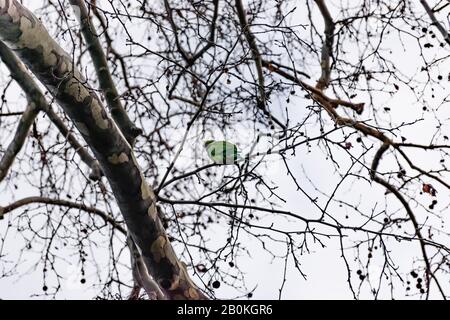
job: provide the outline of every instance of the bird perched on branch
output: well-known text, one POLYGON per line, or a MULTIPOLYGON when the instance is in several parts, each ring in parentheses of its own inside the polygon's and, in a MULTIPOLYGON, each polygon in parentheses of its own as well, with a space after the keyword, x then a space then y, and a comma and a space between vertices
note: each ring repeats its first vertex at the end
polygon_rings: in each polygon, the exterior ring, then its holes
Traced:
POLYGON ((235 164, 239 161, 243 160, 239 153, 237 146, 235 144, 225 141, 206 140, 204 144, 209 157, 214 163, 221 164, 235 164))

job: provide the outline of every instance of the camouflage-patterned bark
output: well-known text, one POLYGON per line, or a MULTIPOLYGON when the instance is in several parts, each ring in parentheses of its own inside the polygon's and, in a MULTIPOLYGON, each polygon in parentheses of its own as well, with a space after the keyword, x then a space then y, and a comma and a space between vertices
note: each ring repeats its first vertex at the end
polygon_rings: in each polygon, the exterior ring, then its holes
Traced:
POLYGON ((93 180, 97 180, 101 178, 102 174, 100 167, 96 159, 90 155, 87 149, 82 146, 71 132, 64 122, 53 110, 51 106, 46 100, 38 85, 23 64, 13 52, 0 40, 0 58, 8 68, 11 76, 21 88, 26 96, 28 104, 27 108, 22 115, 17 126, 16 132, 0 162, 0 182, 6 177, 9 169, 23 146, 31 127, 40 111, 45 112, 49 119, 54 124, 80 157, 80 158, 91 170, 90 176, 93 180))
POLYGON ((130 233, 139 248, 147 268, 169 299, 197 299, 205 297, 189 278, 185 266, 176 256, 157 214, 156 196, 145 180, 128 142, 121 133, 116 124, 109 116, 95 92, 87 86, 82 75, 73 64, 70 57, 49 35, 42 23, 28 10, 15 0, 0 0, 0 38, 15 52, 52 94, 74 123, 92 150, 111 186, 130 233))
POLYGON ((135 126, 133 122, 131 122, 124 108, 107 64, 107 59, 96 32, 94 25, 90 20, 89 13, 84 0, 70 0, 70 2, 80 23, 80 27, 97 74, 100 86, 103 92, 112 117, 130 144, 133 145, 136 137, 141 134, 141 130, 135 126))

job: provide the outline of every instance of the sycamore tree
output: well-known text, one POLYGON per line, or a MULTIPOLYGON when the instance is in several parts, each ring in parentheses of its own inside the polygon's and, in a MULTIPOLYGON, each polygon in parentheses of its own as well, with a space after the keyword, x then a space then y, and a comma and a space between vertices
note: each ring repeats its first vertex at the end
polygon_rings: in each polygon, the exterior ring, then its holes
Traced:
MULTIPOLYGON (((10 296, 12 285, 25 283, 27 290, 16 295, 58 298, 70 296, 70 291, 79 290, 84 298, 125 299, 200 299, 245 297, 280 298, 309 297, 304 280, 323 269, 346 287, 338 297, 361 298, 448 298, 450 290, 449 234, 450 34, 450 2, 446 0, 395 1, 383 0, 334 1, 244 0, 119 0, 17 1, 0 0, 0 230, 0 298, 10 296), (239 161, 217 161, 217 150, 205 149, 214 139, 240 152, 239 161), (305 268, 308 258, 331 248, 333 255, 305 268), (264 274, 263 254, 265 263, 278 266, 274 274, 264 274)), ((330 284, 325 280, 315 285, 325 294, 330 284)))

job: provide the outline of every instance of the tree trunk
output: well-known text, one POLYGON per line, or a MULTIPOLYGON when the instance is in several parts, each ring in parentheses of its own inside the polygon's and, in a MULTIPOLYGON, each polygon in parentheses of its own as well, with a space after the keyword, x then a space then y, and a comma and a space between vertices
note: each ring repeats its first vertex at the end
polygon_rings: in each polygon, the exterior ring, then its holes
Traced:
POLYGON ((111 186, 119 207, 127 225, 130 234, 137 245, 147 268, 168 299, 200 299, 206 297, 195 285, 190 278, 182 262, 178 259, 157 215, 156 196, 144 178, 131 148, 114 121, 110 118, 96 93, 88 87, 80 71, 76 68, 68 54, 55 42, 41 22, 28 10, 15 0, 0 0, 0 37, 22 60, 45 86, 71 119, 92 150, 111 186))

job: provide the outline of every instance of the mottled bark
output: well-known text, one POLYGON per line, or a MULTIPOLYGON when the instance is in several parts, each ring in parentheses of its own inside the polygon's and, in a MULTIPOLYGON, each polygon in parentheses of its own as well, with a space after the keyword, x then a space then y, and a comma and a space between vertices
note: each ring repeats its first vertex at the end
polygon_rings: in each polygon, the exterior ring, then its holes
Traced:
POLYGON ((143 288, 151 300, 165 300, 166 298, 164 294, 161 290, 156 282, 152 278, 149 274, 144 263, 141 255, 132 238, 128 236, 127 242, 130 252, 131 263, 134 285, 132 292, 130 295, 129 299, 133 300, 138 299, 142 287, 143 288))
POLYGON ((42 111, 46 113, 49 118, 78 154, 83 162, 91 168, 90 179, 97 180, 100 178, 102 173, 99 165, 95 158, 90 155, 87 149, 83 147, 58 115, 52 109, 46 100, 38 85, 15 54, 0 40, 0 57, 7 67, 12 77, 25 93, 28 102, 28 106, 26 110, 22 115, 16 130, 15 136, 9 145, 3 157, 0 161, 0 182, 4 179, 14 160, 24 144, 30 128, 34 122, 39 112, 42 111))
POLYGON ((176 299, 197 299, 205 297, 191 280, 182 262, 178 259, 158 217, 155 194, 145 180, 130 146, 113 120, 109 117, 96 93, 88 87, 81 73, 74 65, 70 57, 53 39, 39 20, 28 10, 15 0, 0 0, 0 37, 28 66, 54 97, 74 123, 92 150, 111 186, 117 202, 126 222, 129 232, 140 251, 145 265, 168 298, 176 299))
POLYGON ((94 65, 101 89, 103 92, 112 117, 130 144, 133 145, 135 138, 142 133, 141 129, 137 128, 130 120, 123 106, 117 89, 113 80, 108 66, 107 59, 100 42, 95 27, 91 21, 87 7, 83 0, 70 0, 70 2, 80 23, 81 31, 86 42, 87 47, 94 65))

